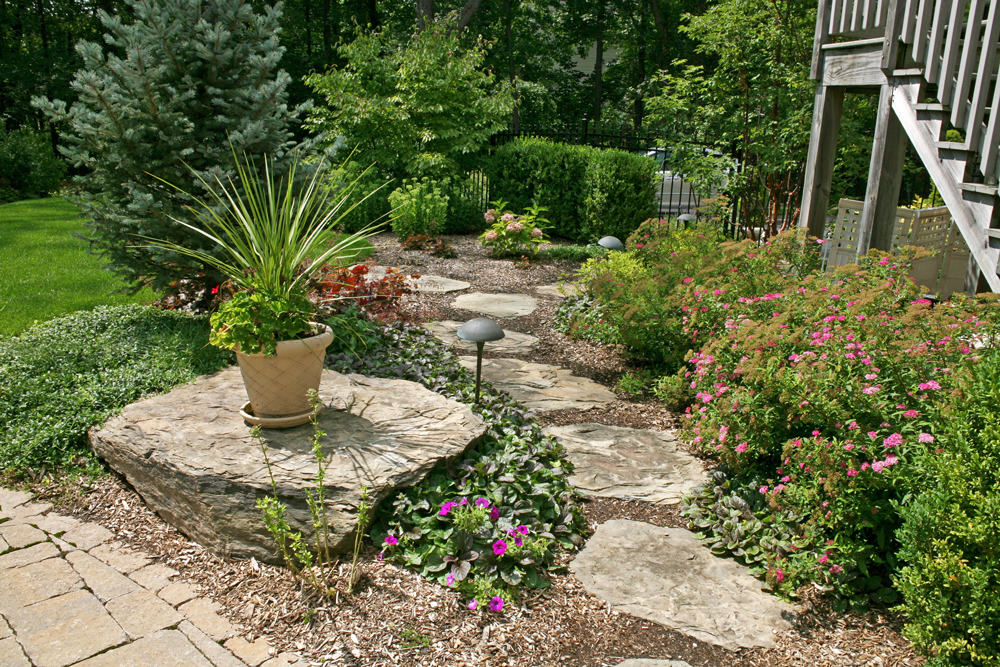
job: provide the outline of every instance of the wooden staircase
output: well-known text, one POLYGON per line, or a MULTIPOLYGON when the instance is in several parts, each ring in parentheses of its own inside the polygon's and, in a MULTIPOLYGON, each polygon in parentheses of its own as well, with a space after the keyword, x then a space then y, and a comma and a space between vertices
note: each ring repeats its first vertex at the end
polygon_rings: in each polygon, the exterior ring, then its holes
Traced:
POLYGON ((818 235, 822 233, 844 91, 872 91, 881 95, 868 184, 858 238, 859 254, 871 247, 889 249, 891 217, 897 202, 906 136, 937 186, 972 256, 967 287, 975 289, 980 278, 994 292, 1000 292, 1000 227, 997 184, 1000 171, 1000 91, 997 81, 1000 64, 1000 0, 820 0, 811 75, 818 82, 800 225, 818 235))

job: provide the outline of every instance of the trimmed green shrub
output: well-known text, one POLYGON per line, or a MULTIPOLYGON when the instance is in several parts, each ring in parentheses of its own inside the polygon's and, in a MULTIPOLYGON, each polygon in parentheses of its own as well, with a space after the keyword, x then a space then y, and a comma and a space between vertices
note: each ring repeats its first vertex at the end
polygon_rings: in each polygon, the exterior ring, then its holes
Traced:
POLYGON ((375 169, 367 169, 356 161, 347 161, 342 164, 330 168, 324 185, 331 189, 330 197, 331 201, 337 201, 343 196, 341 193, 354 183, 354 187, 350 192, 345 210, 350 209, 343 217, 341 231, 348 233, 357 232, 374 223, 388 219, 390 208, 388 197, 391 188, 375 169))
POLYGON ((50 144, 44 136, 24 130, 15 130, 7 133, 0 122, 0 203, 43 197, 58 189, 65 172, 65 164, 54 155, 50 144))
POLYGON ((656 214, 655 162, 646 156, 613 149, 587 149, 588 161, 586 175, 586 195, 584 201, 582 227, 579 236, 582 240, 595 240, 607 235, 625 238, 637 228, 640 222, 656 214))
POLYGON ((904 632, 917 650, 932 657, 930 665, 996 665, 1000 660, 1000 597, 996 596, 1000 586, 1000 357, 994 350, 973 369, 973 378, 960 400, 956 400, 934 450, 927 452, 919 462, 927 476, 913 502, 898 505, 903 524, 896 534, 901 546, 898 556, 905 564, 894 581, 904 600, 899 608, 908 617, 904 632))
POLYGON ((100 424, 123 407, 145 395, 161 392, 232 363, 232 354, 208 345, 209 328, 207 318, 131 304, 78 312, 35 326, 17 337, 0 340, 0 424, 0 467, 11 471, 68 465, 80 456, 90 456, 86 433, 91 426, 100 424))
POLYGON ((444 192, 440 183, 432 180, 416 179, 404 181, 403 186, 390 193, 389 202, 392 208, 391 219, 392 229, 399 239, 404 240, 412 236, 419 235, 431 237, 437 236, 444 227, 449 204, 449 197, 444 192))
POLYGON ((486 165, 491 184, 491 198, 506 200, 512 210, 524 210, 533 204, 544 206, 553 225, 551 234, 581 242, 592 242, 604 235, 628 236, 643 220, 656 213, 654 177, 656 166, 655 161, 647 157, 616 150, 561 144, 538 138, 521 138, 498 148, 486 165))

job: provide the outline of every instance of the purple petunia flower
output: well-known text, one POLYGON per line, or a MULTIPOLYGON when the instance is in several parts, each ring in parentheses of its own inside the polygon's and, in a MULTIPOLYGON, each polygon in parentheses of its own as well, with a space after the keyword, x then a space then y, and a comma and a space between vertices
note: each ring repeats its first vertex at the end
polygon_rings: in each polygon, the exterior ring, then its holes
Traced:
POLYGON ((447 516, 452 508, 456 507, 458 504, 454 502, 449 501, 444 503, 439 512, 440 516, 447 516))
POLYGON ((490 510, 489 516, 492 521, 497 521, 499 517, 499 512, 498 508, 494 507, 490 510))
POLYGON ((531 531, 528 527, 524 525, 521 525, 517 527, 517 532, 521 534, 522 535, 526 535, 531 531))
POLYGON ((392 546, 396 545, 398 543, 398 539, 394 536, 390 535, 386 537, 384 541, 387 545, 392 546))
POLYGON ((491 611, 501 611, 503 607, 504 603, 503 599, 498 596, 494 596, 489 603, 489 607, 491 611))
POLYGON ((473 610, 477 608, 478 604, 476 600, 473 600, 468 603, 468 609, 473 610))
POLYGON ((490 502, 485 497, 476 498, 475 505, 479 507, 485 508, 490 506, 490 502))
POLYGON ((507 545, 505 541, 500 539, 492 544, 493 553, 498 556, 503 555, 507 549, 507 545))
POLYGON ((452 586, 454 584, 455 578, 453 573, 449 573, 446 577, 445 581, 448 586, 452 586))

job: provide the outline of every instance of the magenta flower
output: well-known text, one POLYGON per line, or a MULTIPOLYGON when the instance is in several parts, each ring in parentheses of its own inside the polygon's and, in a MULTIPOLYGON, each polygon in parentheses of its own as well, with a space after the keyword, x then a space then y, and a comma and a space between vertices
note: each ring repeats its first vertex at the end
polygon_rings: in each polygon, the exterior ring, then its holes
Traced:
POLYGON ((439 513, 440 516, 447 516, 453 507, 458 506, 458 503, 453 502, 449 501, 444 503, 439 513))
POLYGON ((841 566, 834 564, 836 565, 831 566, 830 571, 830 572, 834 574, 838 574, 842 572, 843 568, 841 566))
POLYGON ((503 555, 507 549, 507 545, 505 541, 501 539, 499 539, 492 544, 493 553, 498 556, 503 555))
POLYGON ((394 536, 390 535, 386 537, 384 541, 386 545, 392 546, 396 545, 398 543, 398 539, 394 536))
POLYGON ((738 444, 735 449, 736 452, 741 453, 745 452, 747 448, 747 441, 746 443, 745 441, 738 444))
POLYGON ((501 611, 504 605, 504 601, 498 596, 494 596, 491 600, 489 604, 489 609, 492 611, 501 611))
POLYGON ((490 502, 485 497, 476 498, 475 505, 479 507, 485 508, 490 506, 490 502))
POLYGON ((828 561, 828 557, 825 553, 819 557, 818 562, 822 564, 822 563, 826 563, 828 561))
POLYGON ((492 521, 497 521, 499 517, 499 512, 498 508, 494 507, 490 510, 489 516, 492 521))
POLYGON ((850 477, 857 476, 858 474, 858 470, 852 468, 848 470, 847 475, 850 477))
POLYGON ((935 441, 934 436, 928 433, 921 432, 918 437, 919 442, 924 443, 931 443, 935 441))
POLYGON ((445 581, 448 586, 452 586, 454 584, 455 578, 453 573, 449 573, 446 577, 445 581))
POLYGON ((768 487, 767 485, 763 485, 759 488, 759 492, 762 494, 766 494, 768 491, 768 487))
POLYGON ((776 581, 779 582, 783 581, 785 577, 783 570, 779 568, 779 569, 776 570, 776 581))
POLYGON ((471 600, 468 604, 468 609, 470 610, 474 610, 477 608, 478 604, 476 600, 471 600))
POLYGON ((911 418, 916 418, 919 414, 920 413, 916 410, 914 409, 910 409, 902 413, 904 417, 911 418))
POLYGON ((384 552, 379 552, 376 557, 377 561, 382 561, 384 557, 384 552))
POLYGON ((884 465, 882 461, 876 461, 871 464, 871 468, 874 472, 879 473, 882 471, 884 465))
POLYGON ((524 525, 521 525, 516 528, 517 532, 523 535, 527 535, 530 531, 528 527, 524 525))
POLYGON ((883 445, 888 448, 898 446, 902 443, 902 438, 901 434, 897 433, 893 433, 883 440, 883 445))

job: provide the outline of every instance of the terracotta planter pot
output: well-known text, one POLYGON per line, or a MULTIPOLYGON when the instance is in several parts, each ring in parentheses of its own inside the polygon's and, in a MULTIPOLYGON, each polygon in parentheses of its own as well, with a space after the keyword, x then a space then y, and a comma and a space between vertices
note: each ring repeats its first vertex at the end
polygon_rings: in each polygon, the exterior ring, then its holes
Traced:
POLYGON ((236 349, 237 359, 249 399, 250 408, 243 411, 245 418, 264 427, 281 428, 307 423, 312 412, 308 401, 308 389, 318 390, 321 378, 325 349, 333 340, 332 330, 326 325, 312 323, 319 334, 306 338, 278 342, 275 356, 269 357, 262 353, 245 354, 236 349))

